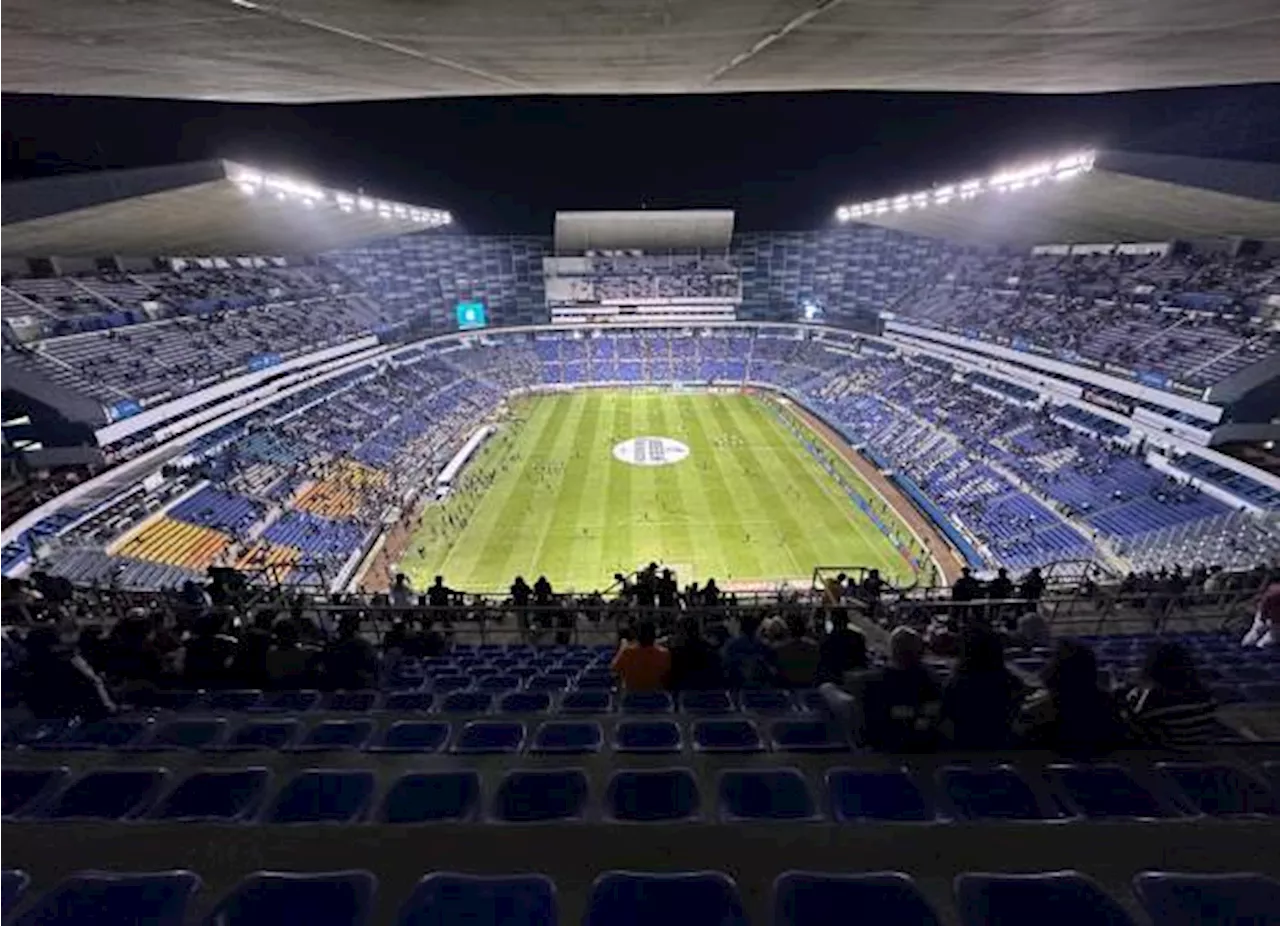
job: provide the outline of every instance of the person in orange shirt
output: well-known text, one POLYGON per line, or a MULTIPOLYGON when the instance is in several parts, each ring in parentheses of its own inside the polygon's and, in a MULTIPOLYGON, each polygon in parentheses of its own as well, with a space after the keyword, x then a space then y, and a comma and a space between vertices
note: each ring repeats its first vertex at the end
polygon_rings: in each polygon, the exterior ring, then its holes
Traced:
POLYGON ((656 645, 656 628, 652 622, 643 622, 638 628, 636 642, 623 641, 610 666, 626 691, 656 691, 665 688, 671 665, 671 654, 666 648, 656 645))

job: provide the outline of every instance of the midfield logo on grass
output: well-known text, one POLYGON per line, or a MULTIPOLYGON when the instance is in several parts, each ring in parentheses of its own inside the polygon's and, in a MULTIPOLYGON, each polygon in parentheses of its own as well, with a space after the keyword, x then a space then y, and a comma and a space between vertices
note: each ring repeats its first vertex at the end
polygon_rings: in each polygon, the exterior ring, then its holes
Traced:
POLYGON ((621 462, 639 466, 659 466, 677 463, 685 459, 690 453, 688 446, 681 442, 670 438, 658 436, 642 436, 629 439, 616 444, 613 449, 613 456, 621 462))

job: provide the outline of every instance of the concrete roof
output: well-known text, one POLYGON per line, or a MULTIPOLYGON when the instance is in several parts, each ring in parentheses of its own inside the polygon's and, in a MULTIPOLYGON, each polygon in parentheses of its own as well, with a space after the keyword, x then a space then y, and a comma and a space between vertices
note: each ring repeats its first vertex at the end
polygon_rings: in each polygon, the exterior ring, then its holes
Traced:
POLYGON ((122 256, 131 257, 261 254, 282 255, 311 253, 348 246, 373 238, 396 236, 433 227, 429 222, 397 214, 391 207, 362 210, 355 204, 348 212, 338 207, 333 191, 325 191, 327 199, 309 207, 304 196, 289 192, 281 199, 267 186, 250 196, 238 180, 240 165, 220 160, 152 168, 101 172, 5 184, 0 194, 4 214, 3 245, 5 258, 53 256, 68 257, 122 256))
POLYGON ((728 250, 734 227, 734 212, 730 210, 634 210, 630 211, 559 211, 555 219, 555 250, 559 253, 581 253, 587 250, 636 249, 657 251, 728 250))
POLYGON ((1075 92, 1280 81, 1280 6, 1273 0, 818 0, 470 0, 452 3, 393 0, 3 0, 3 90, 8 91, 301 103, 414 97, 552 93, 671 93, 839 89, 1043 92, 1075 92))

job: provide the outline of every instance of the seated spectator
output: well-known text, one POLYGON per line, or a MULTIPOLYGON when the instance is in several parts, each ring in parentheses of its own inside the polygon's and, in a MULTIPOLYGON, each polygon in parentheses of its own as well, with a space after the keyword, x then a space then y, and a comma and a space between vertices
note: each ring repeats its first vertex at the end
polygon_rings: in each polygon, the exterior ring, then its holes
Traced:
POLYGON ((151 618, 144 609, 133 609, 113 629, 106 651, 106 658, 101 666, 102 674, 118 682, 127 689, 154 688, 160 684, 163 671, 163 657, 153 640, 153 628, 151 618))
POLYGON ((654 691, 663 689, 667 682, 671 668, 671 654, 667 649, 656 644, 656 627, 651 621, 645 621, 638 626, 635 643, 624 640, 611 663, 611 668, 619 678, 622 688, 627 691, 654 691))
POLYGON ((361 620, 361 614, 349 611, 343 615, 339 622, 337 638, 328 645, 320 660, 319 687, 325 690, 357 690, 371 688, 376 684, 378 663, 375 651, 370 642, 359 635, 361 620))
POLYGON ((1017 619, 1015 638, 1017 643, 1027 648, 1047 647, 1050 643, 1051 636, 1047 622, 1037 611, 1033 610, 1026 613, 1017 619))
POLYGON ((1045 589, 1045 581, 1041 573, 1040 567, 1033 567, 1022 580, 1018 589, 1018 597, 1030 601, 1039 601, 1045 589))
POLYGON ((405 609, 413 607, 414 593, 406 575, 401 573, 395 576, 395 580, 389 592, 390 603, 393 607, 405 609))
POLYGON ((268 687, 277 690, 297 689, 307 687, 311 682, 315 652, 301 645, 298 623, 291 617, 276 622, 274 629, 275 642, 266 658, 268 687))
POLYGON ((1143 741, 1162 746, 1178 747, 1213 742, 1217 728, 1214 701, 1198 677, 1189 653, 1181 645, 1174 643, 1160 643, 1152 649, 1145 664, 1139 684, 1130 690, 1125 700, 1133 726, 1143 741))
POLYGON ((191 636, 185 644, 182 660, 184 685, 192 689, 219 688, 228 686, 231 682, 230 665, 238 646, 238 640, 224 632, 226 617, 216 611, 196 619, 191 636))
POLYGON ((669 644, 671 666, 668 683, 671 690, 706 690, 723 688, 725 684, 724 675, 717 650, 701 635, 697 619, 691 615, 683 615, 676 620, 675 632, 669 644))
POLYGON ((86 722, 102 719, 117 710, 101 679, 73 647, 63 645, 55 628, 40 625, 28 633, 23 644, 25 652, 17 671, 19 681, 17 687, 22 701, 37 719, 79 719, 86 722))
POLYGON ((951 597, 954 602, 966 602, 974 600, 978 597, 980 590, 980 583, 973 577, 970 569, 964 566, 960 577, 952 584, 951 597))
POLYGON ((1264 591, 1256 609, 1252 625, 1241 642, 1242 646, 1248 648, 1266 648, 1280 646, 1280 635, 1277 631, 1277 627, 1280 622, 1280 579, 1276 579, 1269 584, 1264 591))
POLYGON ((997 572, 997 576, 988 584, 987 597, 993 600, 1005 600, 1013 597, 1014 587, 1012 581, 1009 579, 1007 569, 1000 567, 997 572))
POLYGON ((836 575, 834 579, 825 580, 823 592, 823 603, 829 606, 839 604, 844 595, 845 585, 848 577, 843 571, 836 575))
POLYGON ((1088 646, 1071 640, 1060 640, 1042 674, 1045 689, 1029 698, 1022 710, 1019 722, 1025 739, 1029 744, 1053 750, 1065 756, 1085 758, 1107 752, 1123 744, 1127 738, 1127 732, 1111 695, 1100 687, 1095 653, 1088 646))
POLYGON ((276 616, 272 611, 264 609, 256 614, 251 625, 240 635, 238 648, 232 658, 231 674, 234 679, 234 684, 246 688, 264 688, 268 686, 267 655, 271 647, 273 639, 272 626, 276 616))
POLYGON ((975 626, 966 631, 962 638, 960 655, 952 675, 944 688, 942 704, 942 731, 956 749, 997 749, 1009 746, 1012 741, 1012 725, 1026 693, 1024 684, 1005 667, 1001 638, 989 628, 975 626))
POLYGON ((819 683, 826 682, 841 683, 846 673, 867 668, 867 644, 863 634, 851 628, 847 611, 843 608, 832 608, 829 618, 831 628, 819 644, 819 660, 815 681, 819 683))
POLYGON ((780 683, 790 688, 807 688, 815 686, 820 662, 820 648, 816 641, 810 636, 805 618, 800 614, 790 614, 784 622, 785 636, 774 648, 774 657, 780 683))
POLYGON ((727 683, 732 689, 766 687, 773 684, 776 674, 774 651, 758 638, 761 618, 752 614, 742 614, 739 619, 739 633, 724 644, 721 653, 727 683))

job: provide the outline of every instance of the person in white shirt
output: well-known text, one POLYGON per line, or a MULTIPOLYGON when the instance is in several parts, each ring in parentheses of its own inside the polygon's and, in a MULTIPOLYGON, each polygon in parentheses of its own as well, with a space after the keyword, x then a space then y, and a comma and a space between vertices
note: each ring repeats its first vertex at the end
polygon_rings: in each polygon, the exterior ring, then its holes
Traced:
POLYGON ((1280 616, 1280 581, 1273 581, 1263 594, 1256 611, 1252 625, 1241 642, 1242 646, 1248 648, 1267 648, 1280 645, 1280 634, 1277 634, 1276 623, 1280 616))

